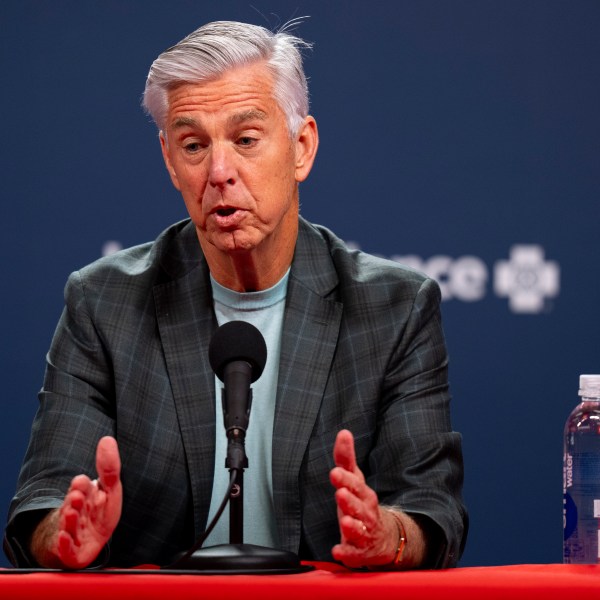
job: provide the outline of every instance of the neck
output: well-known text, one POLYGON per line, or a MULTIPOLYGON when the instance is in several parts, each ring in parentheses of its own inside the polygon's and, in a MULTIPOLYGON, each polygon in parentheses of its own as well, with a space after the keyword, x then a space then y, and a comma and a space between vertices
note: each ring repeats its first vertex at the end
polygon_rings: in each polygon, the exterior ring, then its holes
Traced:
POLYGON ((280 281, 290 267, 293 257, 297 237, 298 227, 297 222, 293 231, 287 230, 286 239, 280 239, 275 235, 264 240, 260 246, 249 251, 227 253, 219 251, 213 246, 204 242, 200 237, 200 242, 213 278, 221 285, 235 291, 242 292, 260 291, 270 288, 280 281))

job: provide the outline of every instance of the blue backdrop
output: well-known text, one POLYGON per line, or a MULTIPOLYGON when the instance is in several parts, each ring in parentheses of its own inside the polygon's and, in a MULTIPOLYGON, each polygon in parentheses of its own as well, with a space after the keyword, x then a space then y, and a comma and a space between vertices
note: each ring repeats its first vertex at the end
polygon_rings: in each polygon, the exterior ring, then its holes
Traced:
POLYGON ((301 189, 302 213, 365 250, 414 264, 439 279, 446 299, 443 310, 451 360, 454 427, 463 433, 466 464, 465 494, 473 523, 462 566, 561 561, 562 507, 561 439, 564 420, 576 401, 579 373, 600 372, 599 307, 600 77, 600 3, 594 0, 453 0, 326 1, 76 0, 4 0, 0 4, 1 141, 1 301, 0 509, 5 516, 29 433, 43 373, 45 354, 62 307, 62 288, 69 273, 111 249, 153 239, 166 225, 185 216, 185 208, 164 171, 155 129, 138 106, 148 67, 157 54, 206 21, 221 19, 245 20, 273 28, 293 17, 312 15, 297 31, 316 45, 305 61, 311 87, 312 111, 320 125, 321 145, 314 171, 301 189))

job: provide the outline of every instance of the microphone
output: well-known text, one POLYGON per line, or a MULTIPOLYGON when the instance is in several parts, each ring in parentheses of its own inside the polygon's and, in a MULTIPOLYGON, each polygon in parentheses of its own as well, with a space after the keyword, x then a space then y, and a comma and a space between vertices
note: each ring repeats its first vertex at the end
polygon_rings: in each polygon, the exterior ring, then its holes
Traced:
POLYGON ((263 336, 255 326, 245 321, 230 321, 219 327, 211 339, 209 350, 209 360, 212 368, 221 381, 224 381, 224 369, 229 362, 244 361, 251 365, 253 372, 251 382, 256 381, 262 373, 266 362, 267 349, 263 336))
POLYGON ((249 420, 252 398, 250 385, 260 377, 264 369, 267 356, 267 350, 265 341, 259 330, 249 323, 242 321, 230 321, 219 328, 212 337, 209 348, 209 361, 213 370, 217 376, 224 384, 222 395, 224 422, 227 438, 231 441, 245 438, 249 420))

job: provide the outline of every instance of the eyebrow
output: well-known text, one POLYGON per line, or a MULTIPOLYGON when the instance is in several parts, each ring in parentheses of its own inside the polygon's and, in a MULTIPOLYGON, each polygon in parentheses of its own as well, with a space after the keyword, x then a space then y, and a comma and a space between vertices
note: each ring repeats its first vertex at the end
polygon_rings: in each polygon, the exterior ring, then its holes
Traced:
POLYGON ((264 111, 257 109, 249 109, 249 110, 234 114, 227 120, 231 124, 238 125, 251 120, 259 120, 263 121, 267 119, 267 115, 264 111))
MULTIPOLYGON (((250 109, 231 115, 227 120, 229 125, 239 125, 252 120, 258 120, 265 121, 268 115, 263 111, 258 109, 250 109)), ((177 118, 172 122, 171 127, 175 129, 186 127, 198 128, 202 128, 202 123, 193 118, 183 116, 177 118)))
POLYGON ((200 126, 200 123, 194 119, 190 117, 179 117, 171 123, 171 127, 174 129, 185 127, 196 127, 200 126))

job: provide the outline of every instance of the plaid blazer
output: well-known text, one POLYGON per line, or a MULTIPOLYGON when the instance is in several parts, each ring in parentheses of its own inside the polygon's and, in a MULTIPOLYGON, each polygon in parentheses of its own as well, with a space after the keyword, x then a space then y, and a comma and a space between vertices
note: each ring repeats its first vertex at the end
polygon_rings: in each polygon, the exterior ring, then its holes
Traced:
MULTIPOLYGON (((189 219, 167 229, 155 242, 138 246, 99 260, 70 276, 65 291, 66 304, 49 351, 40 402, 9 517, 4 546, 11 561, 24 564, 23 540, 33 516, 60 505, 72 477, 80 472, 95 476, 95 447, 100 436, 115 435, 121 452, 124 501, 122 517, 110 543, 110 565, 168 564, 176 552, 187 549, 206 527, 212 487, 216 422, 214 376, 207 358, 209 343, 216 327, 208 268, 189 219)), ((440 291, 435 281, 397 264, 349 249, 330 232, 300 218, 299 235, 289 279, 283 330, 273 438, 273 501, 281 547, 313 560, 331 560, 330 548, 339 541, 335 501, 328 474, 333 465, 332 448, 337 431, 345 427, 354 433, 358 463, 382 503, 396 505, 430 524, 435 540, 436 566, 454 566, 462 551, 467 521, 461 498, 462 472, 461 435, 451 431, 446 351, 440 318, 440 291)))

